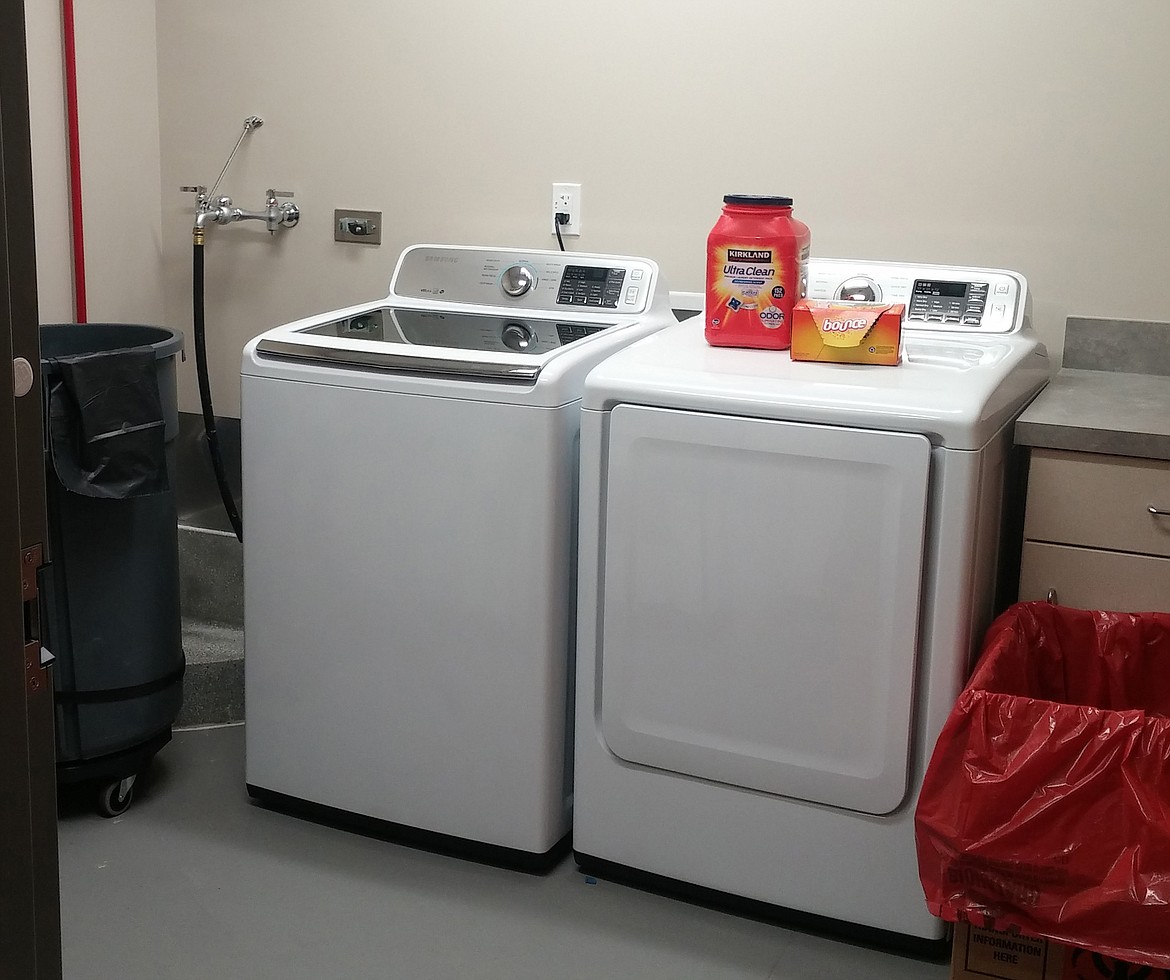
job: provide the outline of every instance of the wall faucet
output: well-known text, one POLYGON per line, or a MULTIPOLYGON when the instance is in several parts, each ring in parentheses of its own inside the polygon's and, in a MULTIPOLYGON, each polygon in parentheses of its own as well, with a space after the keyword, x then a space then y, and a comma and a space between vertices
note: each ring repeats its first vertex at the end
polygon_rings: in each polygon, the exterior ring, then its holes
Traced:
POLYGON ((265 209, 261 211, 249 211, 233 206, 232 198, 225 196, 215 197, 215 193, 242 142, 251 131, 263 125, 263 118, 253 115, 244 119, 243 130, 210 192, 204 185, 184 186, 179 189, 184 192, 194 192, 197 196, 196 214, 193 231, 196 244, 202 244, 205 228, 209 223, 226 224, 244 220, 263 220, 272 235, 278 227, 293 227, 298 223, 300 215, 299 208, 289 200, 281 202, 278 198, 293 198, 293 192, 269 189, 266 196, 265 209))
POLYGON ((265 210, 251 211, 234 206, 231 197, 221 196, 212 201, 203 186, 181 188, 186 191, 194 191, 198 196, 194 228, 198 231, 213 223, 226 225, 237 221, 252 220, 262 220, 271 234, 279 227, 293 227, 298 223, 300 215, 299 208, 289 200, 281 202, 278 198, 292 198, 292 192, 269 189, 266 194, 265 210))

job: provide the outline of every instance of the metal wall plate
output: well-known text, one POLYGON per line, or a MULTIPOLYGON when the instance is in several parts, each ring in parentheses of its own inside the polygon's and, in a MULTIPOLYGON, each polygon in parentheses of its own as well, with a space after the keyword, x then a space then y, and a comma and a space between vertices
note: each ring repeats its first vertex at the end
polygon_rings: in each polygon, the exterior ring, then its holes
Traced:
POLYGON ((336 209, 334 213, 334 239, 339 242, 352 242, 373 245, 380 245, 382 232, 382 212, 346 209, 336 209))

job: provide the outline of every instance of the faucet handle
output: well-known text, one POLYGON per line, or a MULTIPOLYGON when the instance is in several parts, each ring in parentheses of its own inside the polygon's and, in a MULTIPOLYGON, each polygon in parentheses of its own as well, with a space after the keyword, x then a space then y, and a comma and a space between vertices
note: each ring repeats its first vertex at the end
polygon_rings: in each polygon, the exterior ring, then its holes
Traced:
POLYGON ((277 227, 293 227, 299 222, 300 212, 297 206, 288 199, 282 203, 278 202, 278 197, 291 198, 295 195, 290 191, 276 190, 269 188, 267 192, 266 204, 267 214, 267 226, 269 231, 274 234, 277 227))
POLYGON ((198 213, 208 210, 208 204, 207 189, 205 185, 181 185, 179 191, 186 193, 194 193, 197 199, 196 208, 198 213))

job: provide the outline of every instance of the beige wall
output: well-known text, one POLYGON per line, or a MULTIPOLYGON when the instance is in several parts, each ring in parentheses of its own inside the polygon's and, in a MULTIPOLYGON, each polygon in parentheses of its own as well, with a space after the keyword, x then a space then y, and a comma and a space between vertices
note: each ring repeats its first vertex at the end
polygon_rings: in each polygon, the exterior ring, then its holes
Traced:
MULTIPOLYGON (((88 321, 163 323, 163 294, 155 0, 74 0, 82 186, 86 297, 88 321)), ((61 4, 58 0, 26 0, 31 128, 33 155, 40 317, 42 322, 71 321, 74 317, 71 205, 68 167, 61 4)))
POLYGON ((163 250, 161 224, 158 72, 154 0, 75 0, 77 47, 79 134, 82 156, 82 184, 88 320, 183 326, 166 322, 161 270, 163 250))
MULTIPOLYGON (((112 54, 89 61, 87 199, 144 209, 122 227, 146 258, 121 263, 119 280, 145 292, 161 283, 164 322, 184 328, 190 321, 190 201, 177 186, 213 182, 247 115, 261 114, 266 124, 248 138, 221 189, 245 208, 259 208, 266 187, 293 189, 304 216, 299 227, 272 238, 254 223, 210 230, 207 249, 208 328, 218 412, 237 414, 239 355, 247 339, 273 324, 383 294, 398 250, 414 241, 438 241, 553 246, 546 215, 552 180, 583 182, 585 233, 572 248, 650 255, 661 263, 672 288, 701 288, 704 240, 726 192, 791 193, 819 254, 1000 266, 1021 270, 1032 282, 1039 331, 1058 350, 1067 313, 1170 319, 1163 274, 1170 249, 1170 57, 1170 7, 1162 1, 918 0, 896 5, 847 0, 807 3, 749 0, 730 6, 695 0, 595 0, 584 3, 369 0, 340 4, 286 0, 164 0, 156 6, 161 168, 150 174, 149 134, 130 144, 121 93, 139 110, 149 101, 152 48, 145 0, 86 0, 104 13, 93 31, 118 52, 142 51, 134 67, 112 54), (334 244, 331 217, 335 207, 381 209, 386 217, 382 248, 334 244), (152 178, 161 191, 161 239, 149 214, 152 178), (114 38, 111 5, 133 22, 127 38, 114 38), (157 252, 162 278, 143 281, 157 252), (131 177, 119 164, 132 154, 131 177)), ((191 360, 182 374, 181 407, 196 409, 191 360)))
POLYGON ((25 11, 30 107, 30 126, 32 147, 39 316, 41 322, 71 322, 74 318, 70 221, 62 49, 61 15, 59 2, 27 2, 25 11))

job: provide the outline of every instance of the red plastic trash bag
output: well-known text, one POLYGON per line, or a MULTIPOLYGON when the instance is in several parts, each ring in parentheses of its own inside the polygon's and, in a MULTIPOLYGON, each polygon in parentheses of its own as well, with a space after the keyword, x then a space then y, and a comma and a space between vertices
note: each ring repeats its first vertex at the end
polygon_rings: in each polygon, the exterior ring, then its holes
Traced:
POLYGON ((928 767, 915 814, 919 871, 930 912, 944 919, 1031 933, 1149 966, 1170 968, 1170 615, 1085 611, 1038 603, 1022 603, 1008 609, 991 626, 977 667, 943 728, 928 767))

